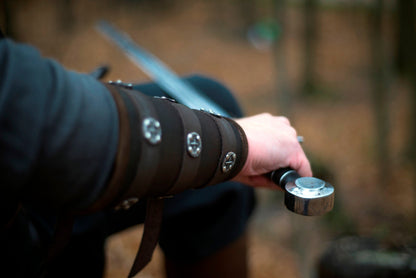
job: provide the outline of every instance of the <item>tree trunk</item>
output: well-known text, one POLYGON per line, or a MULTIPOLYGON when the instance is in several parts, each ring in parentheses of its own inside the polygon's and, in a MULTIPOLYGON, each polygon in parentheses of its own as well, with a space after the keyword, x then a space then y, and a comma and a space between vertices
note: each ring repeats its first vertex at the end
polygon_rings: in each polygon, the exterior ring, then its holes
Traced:
POLYGON ((277 74, 276 79, 278 98, 278 106, 280 113, 286 116, 290 117, 291 111, 291 97, 287 72, 287 63, 286 59, 287 55, 287 44, 286 33, 287 27, 286 4, 286 0, 274 0, 273 3, 275 13, 275 17, 276 21, 279 25, 281 30, 279 38, 275 41, 274 48, 274 53, 275 63, 277 74))
POLYGON ((238 6, 239 5, 241 13, 242 22, 243 32, 246 32, 249 27, 256 22, 256 1, 254 0, 240 0, 236 2, 238 6))
POLYGON ((318 4, 317 0, 305 0, 304 3, 304 63, 303 82, 303 86, 302 91, 304 95, 313 95, 316 91, 315 68, 315 55, 316 37, 318 25, 317 22, 317 14, 318 4))
POLYGON ((371 47, 372 63, 372 73, 373 93, 372 91, 374 110, 376 133, 375 146, 377 163, 379 178, 379 184, 386 187, 389 182, 390 164, 390 154, 388 144, 389 140, 389 124, 388 89, 386 67, 386 62, 384 53, 383 32, 382 16, 384 3, 383 0, 376 0, 371 16, 371 33, 370 35, 371 39, 370 43, 371 47))
POLYGON ((406 75, 411 74, 412 68, 413 67, 412 63, 415 59, 415 44, 414 40, 415 32, 415 9, 416 5, 414 0, 398 0, 397 2, 396 35, 397 33, 396 48, 396 59, 395 63, 397 68, 402 75, 406 75))

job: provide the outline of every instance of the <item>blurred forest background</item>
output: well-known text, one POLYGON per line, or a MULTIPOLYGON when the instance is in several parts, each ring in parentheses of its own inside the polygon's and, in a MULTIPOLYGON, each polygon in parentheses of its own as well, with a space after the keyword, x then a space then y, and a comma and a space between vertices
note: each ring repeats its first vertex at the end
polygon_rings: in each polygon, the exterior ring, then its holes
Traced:
MULTIPOLYGON (((101 19, 108 20, 129 34, 137 42, 160 58, 180 75, 199 73, 214 77, 225 84, 235 93, 247 115, 263 112, 286 115, 305 139, 304 148, 312 162, 315 175, 335 185, 336 194, 334 211, 322 217, 306 217, 295 215, 284 208, 282 192, 257 190, 259 204, 250 224, 250 244, 249 257, 251 277, 316 277, 318 261, 334 240, 347 237, 372 238, 380 244, 382 250, 404 250, 401 254, 414 256, 416 224, 415 186, 416 160, 416 68, 415 0, 384 1, 380 0, 210 0, 118 0, 1 0, 0 5, 0 26, 8 36, 18 41, 34 45, 45 55, 57 60, 69 69, 88 73, 101 64, 111 65, 111 70, 106 79, 142 82, 150 80, 118 50, 95 30, 95 23, 101 19)), ((108 263, 106 277, 126 276, 129 270, 139 243, 141 226, 112 237, 108 243, 108 263)), ((137 277, 163 277, 161 252, 158 248, 152 263, 137 277)))

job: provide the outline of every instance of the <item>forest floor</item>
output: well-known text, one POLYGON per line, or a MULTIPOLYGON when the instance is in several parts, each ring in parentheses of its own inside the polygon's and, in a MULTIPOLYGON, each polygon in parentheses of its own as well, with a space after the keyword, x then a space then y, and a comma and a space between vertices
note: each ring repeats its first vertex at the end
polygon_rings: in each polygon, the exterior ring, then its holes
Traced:
MULTIPOLYGON (((284 208, 282 193, 258 190, 259 205, 249 225, 250 242, 249 257, 251 278, 287 277, 312 277, 317 260, 331 241, 340 236, 348 234, 377 237, 395 243, 409 241, 414 233, 415 198, 412 169, 405 156, 409 135, 410 93, 404 82, 392 76, 388 76, 390 133, 388 139, 391 155, 389 162, 390 175, 379 175, 375 148, 377 140, 372 99, 370 35, 366 13, 360 10, 324 8, 319 11, 319 27, 315 57, 319 92, 313 97, 305 97, 300 93, 303 61, 302 13, 299 7, 291 6, 288 10, 287 48, 285 55, 287 66, 284 70, 292 99, 289 114, 292 123, 305 139, 304 148, 312 159, 317 174, 325 178, 336 187, 336 207, 333 213, 323 217, 313 218, 294 215, 284 208)), ((239 14, 234 6, 214 4, 221 1, 182 1, 178 4, 163 8, 135 1, 72 1, 72 14, 47 0, 25 1, 17 8, 14 21, 17 39, 37 46, 45 56, 53 57, 68 68, 83 72, 87 72, 104 63, 112 66, 107 80, 145 81, 150 80, 93 28, 98 19, 107 19, 131 35, 133 39, 152 52, 181 75, 200 73, 216 78, 228 86, 240 101, 247 115, 265 112, 279 114, 287 110, 279 105, 282 96, 273 51, 256 49, 248 41, 239 27, 239 14)), ((108 265, 105 277, 127 276, 140 240, 141 226, 126 231, 109 239, 107 249, 108 265)), ((161 252, 158 248, 152 261, 138 277, 163 277, 161 252)), ((391 60, 393 31, 391 17, 386 18, 386 57, 391 60)))

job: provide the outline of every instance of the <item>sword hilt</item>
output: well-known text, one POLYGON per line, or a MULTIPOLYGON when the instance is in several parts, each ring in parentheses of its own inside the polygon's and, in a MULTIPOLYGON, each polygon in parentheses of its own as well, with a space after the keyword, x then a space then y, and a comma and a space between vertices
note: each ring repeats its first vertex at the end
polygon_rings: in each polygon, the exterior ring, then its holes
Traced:
POLYGON ((268 174, 269 178, 278 186, 285 191, 285 206, 291 211, 301 215, 314 216, 322 215, 332 210, 334 203, 334 188, 328 183, 320 179, 312 177, 302 177, 294 170, 290 168, 283 168, 274 171, 268 174))

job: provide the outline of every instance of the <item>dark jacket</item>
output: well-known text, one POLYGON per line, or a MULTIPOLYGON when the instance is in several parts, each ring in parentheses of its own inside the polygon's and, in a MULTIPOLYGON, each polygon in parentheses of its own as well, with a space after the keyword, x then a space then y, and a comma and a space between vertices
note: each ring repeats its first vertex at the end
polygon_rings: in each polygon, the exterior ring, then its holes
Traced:
POLYGON ((90 209, 101 209, 107 206, 115 206, 124 200, 133 197, 162 196, 177 193, 186 189, 215 184, 233 177, 241 170, 247 155, 247 145, 244 133, 234 121, 204 112, 189 109, 182 105, 158 98, 153 98, 136 91, 101 83, 89 75, 68 71, 54 61, 44 58, 32 47, 15 43, 4 38, 0 43, 0 174, 2 180, 0 187, 1 195, 11 199, 16 199, 23 204, 57 210, 72 211, 90 209), (151 143, 143 130, 145 120, 153 119, 160 125, 161 133, 160 142, 151 143), (202 148, 198 156, 192 156, 188 148, 187 136, 195 131, 200 137, 202 148), (234 161, 225 163, 230 154, 235 154, 234 161), (223 167, 234 163, 231 170, 223 167))

